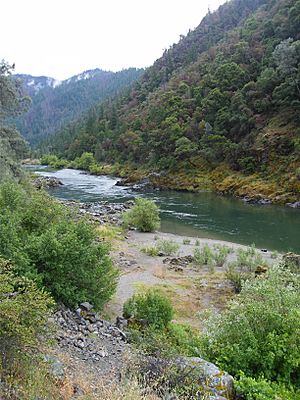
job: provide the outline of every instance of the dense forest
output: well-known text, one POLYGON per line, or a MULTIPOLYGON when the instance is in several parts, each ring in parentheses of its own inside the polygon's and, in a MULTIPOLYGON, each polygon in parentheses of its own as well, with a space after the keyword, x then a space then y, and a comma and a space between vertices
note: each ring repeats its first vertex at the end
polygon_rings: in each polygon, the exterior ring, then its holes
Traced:
POLYGON ((143 71, 140 69, 130 68, 116 73, 109 71, 103 71, 99 69, 86 71, 64 81, 55 81, 54 79, 46 77, 35 77, 28 75, 13 75, 16 79, 22 82, 22 92, 33 100, 29 111, 13 120, 19 130, 26 139, 33 145, 62 127, 65 124, 76 118, 95 104, 106 99, 111 96, 117 94, 120 89, 129 85, 139 77, 143 71))
POLYGON ((299 30, 300 14, 300 0, 232 0, 206 16, 195 30, 190 32, 162 55, 130 89, 90 110, 84 118, 66 126, 43 145, 43 149, 50 150, 62 157, 73 159, 91 151, 98 163, 118 163, 146 167, 150 170, 167 171, 169 177, 180 170, 192 177, 186 187, 196 190, 201 187, 199 171, 216 171, 208 179, 215 181, 220 191, 234 192, 238 176, 246 177, 255 174, 255 178, 266 183, 259 189, 266 195, 272 192, 275 199, 286 201, 299 193, 299 148, 300 74, 299 70, 300 52, 299 30), (227 177, 227 186, 218 184, 227 177), (233 186, 231 173, 235 181, 233 186))
POLYGON ((13 82, 11 78, 13 67, 3 61, 0 64, 0 181, 13 177, 17 177, 23 174, 22 173, 18 163, 18 160, 26 155, 28 149, 24 140, 16 130, 6 122, 8 118, 15 116, 27 109, 30 103, 29 98, 21 96, 21 87, 13 82))

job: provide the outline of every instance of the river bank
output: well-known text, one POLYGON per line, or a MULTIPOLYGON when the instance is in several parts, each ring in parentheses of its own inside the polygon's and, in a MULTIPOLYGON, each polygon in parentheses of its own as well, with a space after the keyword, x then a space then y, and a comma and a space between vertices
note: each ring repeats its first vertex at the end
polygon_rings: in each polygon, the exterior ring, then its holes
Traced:
MULTIPOLYGON (((97 164, 90 153, 84 153, 78 162, 58 159, 56 156, 46 156, 46 160, 50 157, 56 159, 49 165, 54 168, 72 168, 84 170, 89 173, 96 176, 107 175, 121 178, 120 185, 132 187, 136 190, 152 189, 163 190, 173 190, 194 193, 198 193, 204 190, 213 192, 220 195, 227 195, 235 197, 247 203, 253 204, 266 205, 273 204, 284 205, 295 208, 300 208, 300 179, 290 175, 282 176, 276 172, 278 166, 272 165, 270 169, 272 172, 263 175, 258 173, 245 175, 237 171, 230 169, 226 163, 213 168, 205 163, 201 160, 192 166, 179 161, 177 167, 164 170, 150 170, 146 167, 127 163, 121 164, 117 163, 112 165, 108 164, 97 164), (86 154, 90 154, 91 160, 87 163, 79 162, 86 154)), ((30 160, 24 160, 24 164, 30 164, 30 160)), ((33 160, 35 165, 37 165, 37 160, 33 160)))

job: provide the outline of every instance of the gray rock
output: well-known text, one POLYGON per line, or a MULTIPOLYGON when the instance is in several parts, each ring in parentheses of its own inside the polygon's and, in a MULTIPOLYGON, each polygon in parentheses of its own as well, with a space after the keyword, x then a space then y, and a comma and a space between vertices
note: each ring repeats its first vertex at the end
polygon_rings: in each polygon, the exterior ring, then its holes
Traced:
POLYGON ((93 305, 88 302, 84 302, 80 304, 80 308, 83 310, 88 312, 92 310, 93 309, 93 305))
POLYGON ((225 397, 226 399, 230 399, 234 398, 233 377, 227 373, 218 368, 216 365, 205 360, 197 357, 184 357, 176 360, 176 366, 183 372, 193 370, 199 380, 199 383, 203 384, 205 388, 209 390, 214 397, 212 398, 220 398, 225 397))
POLYGON ((287 203, 287 206, 298 209, 299 207, 300 209, 300 201, 296 201, 298 202, 291 203, 287 203))
POLYGON ((49 370, 51 374, 52 374, 54 378, 59 380, 63 380, 65 377, 64 367, 61 361, 57 358, 53 356, 49 355, 44 355, 44 357, 45 361, 49 363, 49 370))

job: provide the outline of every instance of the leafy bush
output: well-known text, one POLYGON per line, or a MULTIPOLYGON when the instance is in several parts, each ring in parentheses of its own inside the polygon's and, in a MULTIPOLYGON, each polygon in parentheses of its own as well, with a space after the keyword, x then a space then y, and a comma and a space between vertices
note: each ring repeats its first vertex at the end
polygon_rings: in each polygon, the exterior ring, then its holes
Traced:
POLYGON ((243 373, 238 381, 237 381, 235 386, 237 390, 238 395, 242 395, 245 399, 250 400, 298 400, 300 395, 300 391, 295 392, 294 390, 286 388, 284 385, 268 381, 264 379, 255 379, 250 377, 246 377, 243 373))
POLYGON ((189 239, 183 239, 183 244, 185 245, 189 245, 191 242, 191 240, 189 239))
POLYGON ((248 281, 244 285, 241 292, 231 304, 228 309, 221 314, 212 317, 206 321, 206 329, 203 335, 203 355, 232 374, 237 375, 242 371, 247 375, 257 378, 264 378, 288 384, 292 383, 299 387, 300 371, 300 276, 279 265, 270 269, 267 276, 248 281))
POLYGON ((51 292, 55 299, 73 307, 83 301, 90 301, 99 309, 109 299, 115 290, 117 273, 108 255, 109 248, 106 242, 98 243, 96 230, 92 225, 83 220, 76 222, 73 215, 64 207, 54 200, 44 192, 25 188, 15 184, 5 184, 0 187, 0 253, 4 257, 13 261, 18 274, 34 279, 41 285, 45 285, 51 292))
POLYGON ((172 305, 171 305, 170 301, 156 290, 150 290, 143 294, 137 294, 132 297, 125 302, 123 308, 123 314, 125 318, 132 318, 138 320, 144 320, 147 324, 155 329, 161 329, 165 328, 172 319, 174 314, 172 305))
POLYGON ((141 198, 135 198, 135 204, 133 208, 123 214, 123 221, 126 227, 131 225, 135 227, 140 231, 145 232, 152 232, 158 229, 160 226, 159 208, 157 206, 152 200, 141 198))
POLYGON ((163 239, 158 241, 157 246, 158 250, 165 255, 170 256, 176 254, 180 247, 175 241, 171 240, 163 240, 163 239))
POLYGON ((71 164, 72 167, 77 169, 81 169, 89 171, 90 167, 93 166, 93 169, 96 162, 93 153, 88 152, 84 152, 81 156, 76 158, 71 164))
POLYGON ((53 168, 58 169, 67 167, 69 164, 69 162, 67 160, 58 158, 56 155, 55 155, 46 154, 41 157, 40 162, 43 165, 47 165, 53 168))

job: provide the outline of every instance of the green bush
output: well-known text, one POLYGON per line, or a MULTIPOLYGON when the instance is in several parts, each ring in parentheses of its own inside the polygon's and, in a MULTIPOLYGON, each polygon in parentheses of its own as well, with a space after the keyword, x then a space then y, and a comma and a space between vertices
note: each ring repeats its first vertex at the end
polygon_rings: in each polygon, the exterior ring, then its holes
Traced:
POLYGON ((202 339, 203 356, 220 366, 233 375, 238 375, 242 371, 249 376, 282 382, 288 385, 292 383, 299 389, 300 375, 300 275, 288 270, 283 266, 279 265, 271 268, 265 277, 261 277, 244 283, 242 291, 221 315, 212 316, 206 323, 206 327, 202 339))
POLYGON ((158 229, 160 226, 159 208, 157 206, 152 200, 141 198, 135 198, 135 204, 133 208, 123 214, 123 221, 126 226, 132 226, 136 227, 139 231, 144 232, 152 232, 158 229))
POLYGON ((59 169, 67 167, 69 165, 69 161, 62 159, 59 158, 55 155, 46 154, 41 157, 40 162, 43 165, 47 165, 55 169, 59 169))
POLYGON ((293 389, 290 389, 281 384, 277 384, 273 382, 268 381, 264 379, 256 379, 249 377, 247 377, 242 374, 238 381, 236 381, 235 387, 239 396, 243 396, 247 400, 298 400, 300 397, 300 391, 295 392, 293 389))
POLYGON ((75 307, 79 302, 90 301, 99 309, 109 299, 115 290, 117 274, 108 255, 109 248, 106 242, 97 242, 97 233, 94 227, 83 219, 77 222, 72 213, 44 192, 31 189, 26 189, 16 184, 5 184, 0 187, 0 254, 4 257, 13 261, 18 274, 32 278, 49 289, 56 300, 64 302, 68 306, 75 307))
POLYGON ((90 167, 94 166, 96 163, 93 153, 88 152, 84 152, 81 156, 76 158, 71 164, 73 168, 86 170, 89 171, 90 167))
POLYGON ((163 253, 163 255, 169 256, 174 255, 176 254, 180 247, 181 246, 174 241, 172 240, 163 240, 163 239, 158 241, 157 246, 159 252, 163 253))
POLYGON ((137 294, 132 297, 125 302, 123 308, 123 314, 125 318, 130 318, 138 320, 144 320, 148 325, 155 329, 161 329, 165 328, 172 319, 174 314, 172 305, 169 300, 157 291, 155 290, 150 290, 143 294, 137 294))

